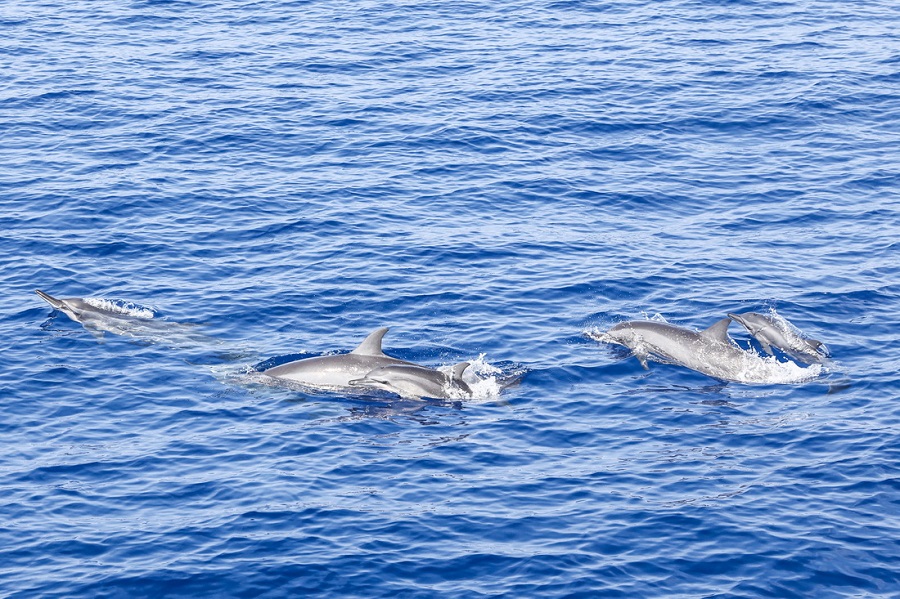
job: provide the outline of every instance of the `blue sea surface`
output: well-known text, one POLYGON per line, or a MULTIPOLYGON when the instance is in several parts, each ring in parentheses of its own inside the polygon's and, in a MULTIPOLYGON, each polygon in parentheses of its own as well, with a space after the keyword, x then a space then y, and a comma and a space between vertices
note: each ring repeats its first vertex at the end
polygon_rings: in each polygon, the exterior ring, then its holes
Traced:
MULTIPOLYGON (((0 325, 0 597, 685 597, 898 597, 900 585, 900 5, 894 2, 707 0, 361 1, 6 0, 0 4, 0 325), (595 337, 618 322, 649 317, 699 331, 733 311, 777 313, 829 347, 833 360, 814 376, 752 384, 720 381, 675 364, 640 361, 595 337), (266 382, 259 365, 349 350, 382 325, 387 354, 438 368, 468 359, 479 390, 470 400, 439 401, 289 388, 266 382), (144 316, 135 329, 102 332, 74 322, 33 294, 36 288, 59 297, 96 298, 144 316)), ((749 337, 735 323, 729 332, 746 347, 749 337)))

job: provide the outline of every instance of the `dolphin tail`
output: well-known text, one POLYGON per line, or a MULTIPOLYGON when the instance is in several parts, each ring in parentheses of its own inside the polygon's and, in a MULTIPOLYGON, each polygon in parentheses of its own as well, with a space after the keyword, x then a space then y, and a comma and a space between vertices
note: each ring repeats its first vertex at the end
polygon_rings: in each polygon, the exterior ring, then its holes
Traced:
POLYGON ((451 370, 451 379, 456 382, 461 382, 463 372, 470 366, 470 362, 462 362, 453 366, 451 370))
POLYGON ((472 388, 463 380, 462 375, 465 370, 470 366, 470 362, 462 362, 453 366, 450 373, 451 385, 462 391, 469 396, 473 395, 472 388))

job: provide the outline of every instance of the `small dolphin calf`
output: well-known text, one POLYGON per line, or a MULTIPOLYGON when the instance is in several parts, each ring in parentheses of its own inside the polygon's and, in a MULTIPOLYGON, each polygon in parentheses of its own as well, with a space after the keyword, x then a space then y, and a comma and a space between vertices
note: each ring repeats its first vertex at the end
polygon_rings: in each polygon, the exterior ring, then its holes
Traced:
POLYGON ((724 380, 747 381, 748 370, 754 367, 756 361, 763 361, 759 356, 742 350, 733 343, 726 332, 731 318, 724 318, 700 333, 666 323, 653 321, 631 321, 618 324, 599 337, 600 341, 619 344, 630 348, 644 367, 648 369, 647 358, 653 355, 665 362, 678 364, 715 378, 724 380))
POLYGON ((816 363, 822 363, 828 358, 827 349, 819 340, 804 338, 794 326, 782 317, 778 317, 751 312, 742 314, 729 313, 728 316, 743 326, 760 344, 763 350, 769 355, 773 355, 772 346, 779 348, 798 360, 811 364, 816 363))
POLYGON ((350 381, 350 385, 381 389, 393 392, 405 397, 417 398, 454 399, 460 399, 461 394, 471 397, 473 391, 462 378, 462 374, 471 363, 463 362, 453 366, 450 376, 440 371, 421 366, 409 364, 393 365, 384 366, 371 371, 362 378, 350 381))
POLYGON ((263 374, 277 378, 293 381, 307 386, 333 388, 345 388, 351 386, 351 381, 363 378, 375 369, 387 366, 405 365, 416 366, 409 362, 388 356, 382 352, 382 339, 389 329, 385 327, 373 331, 356 349, 346 354, 322 356, 297 360, 265 370, 263 374))

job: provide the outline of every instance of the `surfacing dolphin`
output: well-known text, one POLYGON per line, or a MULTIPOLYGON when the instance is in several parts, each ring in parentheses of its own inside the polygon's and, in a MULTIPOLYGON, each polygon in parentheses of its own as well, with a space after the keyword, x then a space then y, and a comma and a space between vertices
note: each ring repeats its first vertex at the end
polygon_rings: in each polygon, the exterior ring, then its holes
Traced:
POLYGON ((97 337, 101 337, 106 332, 141 339, 146 341, 166 343, 181 347, 190 347, 209 344, 212 340, 207 336, 197 332, 198 325, 168 321, 164 319, 156 318, 153 312, 135 305, 102 299, 86 298, 56 298, 40 290, 35 290, 38 295, 55 309, 65 314, 97 337))
POLYGON ((121 308, 110 302, 95 301, 79 298, 66 298, 62 299, 56 298, 40 290, 35 290, 36 294, 43 299, 55 309, 61 311, 74 321, 84 324, 93 324, 97 321, 112 319, 136 319, 147 320, 134 315, 127 310, 121 308))
POLYGON ((744 382, 768 382, 769 374, 765 360, 753 352, 745 351, 734 344, 726 332, 731 318, 724 318, 700 333, 666 323, 653 321, 630 321, 615 325, 606 333, 599 336, 598 340, 622 345, 631 349, 644 368, 648 368, 647 359, 652 356, 663 362, 678 364, 717 379, 744 382))
POLYGON ((332 388, 345 388, 351 386, 351 381, 364 378, 367 374, 378 368, 401 365, 417 366, 413 363, 388 356, 382 352, 382 339, 389 329, 384 326, 370 333, 358 347, 349 353, 323 356, 301 359, 267 369, 262 373, 268 376, 295 382, 306 386, 332 388))
POLYGON ((462 373, 470 366, 468 361, 454 365, 449 375, 441 371, 413 364, 389 365, 374 369, 362 378, 349 381, 352 386, 382 389, 410 398, 459 399, 472 396, 472 390, 462 378, 462 373))
POLYGON ((814 339, 804 338, 796 327, 783 318, 752 312, 742 314, 728 313, 728 316, 743 326, 760 344, 763 350, 769 355, 773 355, 772 346, 782 350, 794 358, 809 364, 824 363, 828 357, 827 349, 822 342, 814 339))

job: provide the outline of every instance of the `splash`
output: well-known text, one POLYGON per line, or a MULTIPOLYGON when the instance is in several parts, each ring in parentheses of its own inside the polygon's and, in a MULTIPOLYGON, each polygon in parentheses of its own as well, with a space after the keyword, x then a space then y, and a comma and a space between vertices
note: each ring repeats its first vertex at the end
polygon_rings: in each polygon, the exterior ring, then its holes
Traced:
MULTIPOLYGON (((469 386, 472 392, 471 397, 457 389, 447 389, 448 393, 453 399, 468 400, 497 400, 503 387, 502 379, 503 371, 485 360, 485 356, 483 352, 475 359, 469 361, 470 365, 463 373, 463 379, 469 386)), ((445 365, 437 369, 449 375, 453 365, 445 365)))
POLYGON ((748 384, 795 384, 809 381, 817 378, 823 374, 826 370, 820 363, 804 367, 792 361, 781 362, 772 356, 763 356, 752 350, 743 350, 739 366, 735 369, 723 370, 717 378, 748 384))
MULTIPOLYGON (((798 327, 776 312, 775 307, 770 307, 767 314, 773 319, 784 336, 789 342, 792 347, 801 348, 805 346, 809 337, 802 332, 798 327)), ((826 345, 822 344, 819 349, 823 352, 826 358, 830 356, 830 351, 826 345)))
POLYGON ((112 300, 100 298, 84 298, 83 301, 87 304, 99 310, 113 314, 142 319, 152 319, 157 315, 154 311, 150 309, 131 302, 116 299, 112 300))

